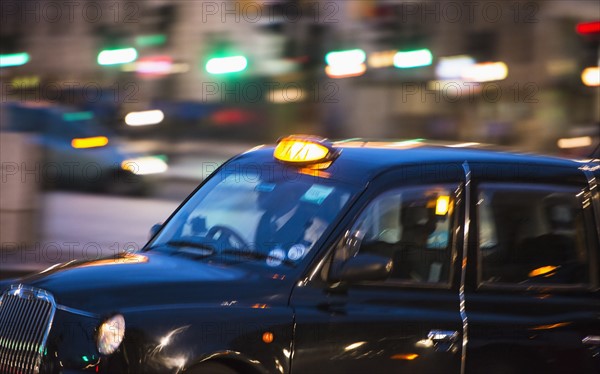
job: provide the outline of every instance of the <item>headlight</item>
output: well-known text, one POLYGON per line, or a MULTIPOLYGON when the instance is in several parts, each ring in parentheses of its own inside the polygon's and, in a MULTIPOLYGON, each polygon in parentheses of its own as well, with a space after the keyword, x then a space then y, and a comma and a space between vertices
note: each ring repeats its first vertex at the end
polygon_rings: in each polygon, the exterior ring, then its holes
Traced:
POLYGON ((97 344, 98 351, 102 354, 109 355, 116 351, 124 338, 125 330, 125 321, 123 315, 117 314, 108 319, 103 323, 100 326, 98 331, 97 344))
POLYGON ((126 160, 121 163, 121 169, 129 171, 137 175, 143 175, 163 173, 163 172, 167 171, 168 167, 165 161, 157 157, 147 156, 149 157, 143 157, 131 159, 126 160))

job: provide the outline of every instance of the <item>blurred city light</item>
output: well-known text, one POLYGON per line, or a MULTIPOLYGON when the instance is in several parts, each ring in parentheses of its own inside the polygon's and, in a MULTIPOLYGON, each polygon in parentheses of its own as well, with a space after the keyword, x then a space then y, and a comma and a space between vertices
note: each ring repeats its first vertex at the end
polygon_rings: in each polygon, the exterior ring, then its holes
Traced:
POLYGON ((557 144, 559 148, 564 149, 576 148, 585 147, 592 145, 592 138, 588 136, 583 136, 585 137, 563 138, 558 140, 557 144))
POLYGON ((432 64, 433 58, 431 51, 428 49, 418 49, 420 50, 406 51, 400 51, 395 54, 394 59, 394 66, 398 68, 411 68, 418 67, 427 66, 432 64))
POLYGON ((599 34, 600 32, 600 21, 593 21, 591 22, 584 22, 577 24, 576 29, 577 33, 584 35, 599 34))
POLYGON ((228 57, 219 57, 210 59, 206 64, 206 71, 210 74, 216 75, 240 72, 246 69, 248 64, 247 58, 243 56, 232 56, 228 57))
POLYGON ((147 111, 133 112, 127 114, 125 117, 125 123, 130 126, 141 126, 154 125, 159 123, 164 120, 164 113, 160 110, 151 110, 147 111))
POLYGON ((20 66, 25 64, 29 61, 30 57, 28 53, 22 52, 23 53, 5 54, 0 54, 0 68, 16 66, 20 66))
POLYGON ((168 167, 167 163, 158 157, 148 156, 146 157, 142 157, 126 160, 121 163, 121 169, 129 171, 137 175, 145 175, 162 173, 167 171, 168 167))
POLYGON ((172 70, 173 60, 170 56, 150 56, 141 58, 137 61, 135 67, 135 71, 139 74, 143 76, 149 77, 156 76, 161 76, 170 74, 172 70))
POLYGON ((80 121, 89 120, 93 118, 94 116, 92 112, 72 112, 68 113, 64 113, 62 118, 66 121, 80 121))
POLYGON ((390 67, 394 65, 394 57, 398 51, 396 50, 390 50, 384 51, 374 52, 369 55, 368 60, 368 66, 374 68, 379 68, 390 67))
POLYGON ((39 86, 40 82, 40 77, 36 75, 30 75, 28 76, 18 76, 12 79, 11 81, 11 85, 15 87, 24 88, 28 88, 35 87, 39 86))
POLYGON ((365 73, 366 69, 365 60, 366 62, 366 53, 360 49, 352 49, 354 50, 336 51, 329 52, 325 58, 327 65, 325 70, 327 75, 331 78, 343 78, 360 76, 365 73))
POLYGON ((363 75, 366 71, 366 66, 364 63, 359 65, 343 66, 336 67, 328 65, 325 70, 327 75, 331 78, 342 78, 355 77, 363 75))
POLYGON ((77 149, 94 148, 106 146, 108 143, 108 138, 104 136, 99 136, 95 137, 81 138, 76 138, 72 139, 71 143, 72 147, 77 149))
POLYGON ((124 64, 132 62, 136 60, 138 55, 136 48, 124 48, 118 49, 104 50, 100 52, 97 58, 98 65, 109 65, 124 64))
POLYGON ((589 67, 585 69, 584 69, 581 75, 582 82, 587 86, 593 87, 597 87, 600 86, 600 67, 589 67))
POLYGON ((326 54, 325 60, 327 64, 333 67, 337 68, 341 68, 345 66, 354 66, 359 65, 365 62, 366 58, 366 53, 361 49, 352 49, 354 50, 337 51, 333 51, 326 54))
POLYGON ((507 65, 503 62, 487 62, 483 63, 478 63, 471 66, 465 69, 462 74, 462 78, 466 81, 475 82, 486 82, 497 81, 502 80, 506 78, 508 74, 508 69, 507 65))
POLYGON ((135 38, 135 41, 136 45, 140 47, 157 46, 165 44, 167 40, 167 38, 165 34, 150 34, 148 35, 140 35, 135 38))
POLYGON ((469 56, 465 55, 460 55, 456 56, 446 57, 441 57, 436 67, 436 74, 438 78, 443 79, 450 79, 461 78, 463 71, 475 64, 475 59, 469 56))

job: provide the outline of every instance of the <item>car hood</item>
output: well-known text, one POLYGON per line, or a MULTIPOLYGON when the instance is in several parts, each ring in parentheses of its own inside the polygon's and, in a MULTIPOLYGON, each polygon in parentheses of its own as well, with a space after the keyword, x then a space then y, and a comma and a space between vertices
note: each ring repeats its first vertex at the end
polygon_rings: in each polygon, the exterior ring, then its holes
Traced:
POLYGON ((18 283, 48 291, 53 294, 56 304, 98 314, 140 309, 182 307, 203 304, 208 307, 227 305, 234 301, 238 306, 266 303, 270 304, 287 303, 292 284, 286 277, 267 270, 252 271, 250 266, 228 265, 158 253, 145 252, 136 254, 126 254, 111 258, 89 261, 74 261, 53 267, 41 273, 16 281, 18 283))

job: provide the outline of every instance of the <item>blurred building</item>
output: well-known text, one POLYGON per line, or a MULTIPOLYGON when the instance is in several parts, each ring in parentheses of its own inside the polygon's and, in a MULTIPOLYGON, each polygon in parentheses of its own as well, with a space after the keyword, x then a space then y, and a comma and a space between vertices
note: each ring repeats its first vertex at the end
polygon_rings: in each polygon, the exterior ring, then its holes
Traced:
POLYGON ((464 2, 371 0, 157 1, 7 1, 2 2, 2 19, 0 23, 0 49, 3 56, 27 52, 27 63, 1 68, 2 100, 23 98, 67 102, 92 108, 119 127, 124 126, 123 117, 129 111, 158 108, 166 112, 163 127, 172 126, 168 136, 228 136, 269 138, 289 132, 314 132, 337 137, 421 137, 520 145, 535 150, 556 151, 558 139, 594 131, 600 121, 599 88, 586 86, 580 77, 584 68, 598 66, 598 41, 575 32, 577 23, 600 20, 600 6, 597 1, 482 1, 464 2), (100 52, 120 50, 126 51, 103 59, 100 52), (356 51, 348 55, 329 56, 331 51, 356 51), (356 66, 347 65, 355 58, 356 66))

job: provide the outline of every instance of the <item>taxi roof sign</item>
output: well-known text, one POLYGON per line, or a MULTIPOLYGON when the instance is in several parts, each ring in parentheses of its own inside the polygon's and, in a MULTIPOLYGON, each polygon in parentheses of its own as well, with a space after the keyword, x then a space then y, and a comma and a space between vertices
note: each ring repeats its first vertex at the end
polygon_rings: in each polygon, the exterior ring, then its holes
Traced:
POLYGON ((278 160, 287 163, 305 166, 305 165, 327 163, 332 161, 339 154, 326 139, 312 136, 293 135, 288 137, 280 138, 274 151, 274 157, 278 160))

